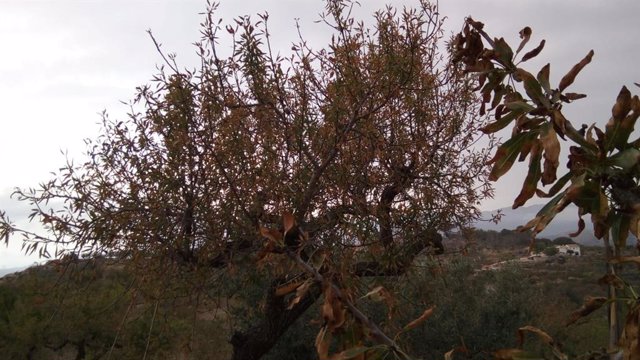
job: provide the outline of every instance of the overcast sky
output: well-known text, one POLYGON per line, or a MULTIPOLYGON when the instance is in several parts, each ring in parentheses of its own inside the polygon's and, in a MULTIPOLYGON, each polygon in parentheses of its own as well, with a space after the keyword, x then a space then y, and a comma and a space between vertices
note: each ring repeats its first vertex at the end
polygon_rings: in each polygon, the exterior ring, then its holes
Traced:
MULTIPOLYGON (((178 62, 187 68, 197 65, 193 43, 199 39, 199 25, 206 1, 170 0, 0 0, 0 195, 0 209, 5 209, 16 222, 23 223, 29 208, 8 199, 13 188, 35 186, 65 162, 61 151, 79 159, 84 148, 83 139, 96 137, 101 110, 106 110, 113 118, 124 117, 127 107, 119 103, 132 98, 136 86, 147 83, 161 61, 145 30, 151 29, 166 51, 178 53, 178 62)), ((580 75, 571 91, 587 93, 589 97, 566 108, 569 117, 579 123, 605 123, 609 116, 611 106, 622 84, 633 88, 633 82, 640 82, 640 48, 638 44, 640 37, 640 1, 634 0, 528 0, 512 1, 500 0, 440 0, 440 13, 448 18, 446 25, 450 32, 459 30, 465 16, 470 15, 485 23, 489 34, 504 37, 514 45, 518 42, 518 30, 527 25, 533 28, 532 44, 547 39, 543 53, 529 65, 532 73, 550 61, 553 84, 592 48, 595 52, 594 60, 580 75)), ((326 28, 314 23, 324 4, 317 0, 269 0, 239 1, 223 0, 217 15, 229 23, 235 16, 268 11, 271 30, 276 45, 285 54, 296 37, 294 18, 299 18, 305 36, 317 47, 326 36, 326 28)), ((483 210, 509 206, 517 194, 524 174, 508 176, 496 184, 496 198, 483 203, 483 210)), ((0 245, 0 268, 27 265, 35 259, 20 255, 18 238, 9 248, 0 245)), ((361 0, 362 6, 358 13, 364 15, 384 6, 384 1, 361 0)), ((387 1, 396 6, 417 4, 417 1, 387 1)))

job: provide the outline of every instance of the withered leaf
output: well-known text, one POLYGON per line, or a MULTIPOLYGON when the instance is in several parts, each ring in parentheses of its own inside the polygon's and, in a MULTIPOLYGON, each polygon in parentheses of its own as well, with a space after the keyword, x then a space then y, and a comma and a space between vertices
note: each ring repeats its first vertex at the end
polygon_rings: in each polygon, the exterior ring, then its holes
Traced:
POLYGON ((529 166, 529 170, 520 193, 515 200, 513 204, 513 210, 525 204, 535 193, 537 187, 537 183, 542 175, 540 163, 542 156, 542 149, 540 145, 540 141, 537 140, 533 142, 530 154, 531 156, 529 166))
POLYGON ((606 274, 598 280, 598 284, 601 285, 611 285, 618 289, 620 289, 624 288, 624 281, 617 276, 613 274, 606 274))
POLYGON ((370 347, 360 346, 356 346, 349 349, 343 351, 339 353, 335 354, 330 357, 330 360, 345 360, 357 358, 358 359, 364 359, 363 355, 373 349, 370 347))
POLYGON ((572 101, 580 99, 587 97, 587 95, 586 94, 572 93, 568 93, 564 94, 564 96, 567 100, 572 101))
POLYGON ((559 165, 559 158, 561 147, 555 131, 552 127, 548 127, 547 131, 543 133, 540 138, 542 146, 544 150, 544 157, 545 161, 543 174, 542 175, 542 184, 545 185, 552 184, 556 179, 556 172, 559 165))
POLYGON ((594 52, 595 51, 591 50, 580 62, 573 66, 571 70, 561 79, 559 86, 559 91, 561 92, 573 83, 575 79, 578 74, 587 64, 591 62, 594 52))
POLYGON ((411 322, 404 326, 403 331, 407 331, 412 329, 418 326, 424 322, 430 317, 431 317, 434 311, 435 307, 436 306, 432 306, 424 311, 421 315, 421 316, 412 321, 411 322))
POLYGON ((538 73, 536 77, 539 83, 546 93, 550 93, 550 83, 549 79, 550 75, 550 65, 548 62, 538 73))
POLYGON ((530 51, 525 54, 522 59, 522 62, 524 62, 538 55, 543 49, 545 45, 545 40, 543 39, 537 47, 530 51))
POLYGON ((518 359, 522 357, 526 354, 524 350, 520 349, 502 349, 498 350, 493 353, 494 357, 494 359, 499 360, 511 360, 518 359))
POLYGON ((304 298, 308 292, 313 282, 310 278, 301 285, 296 288, 296 294, 291 300, 287 308, 290 310, 304 298))
POLYGON ((574 323, 578 320, 590 314, 604 305, 607 301, 607 297, 594 297, 588 296, 582 306, 571 314, 566 324, 568 326, 574 323))
POLYGON ((631 94, 629 90, 624 85, 618 95, 615 103, 612 109, 612 113, 613 119, 620 121, 628 114, 631 109, 631 94))
POLYGON ((291 282, 283 285, 279 287, 276 289, 274 295, 280 297, 286 295, 294 291, 299 287, 302 285, 303 281, 301 280, 299 281, 291 282))
POLYGON ((616 257, 609 260, 609 263, 614 264, 624 263, 631 262, 638 264, 640 264, 640 256, 618 256, 620 257, 616 257))
POLYGON ((620 340, 620 346, 622 347, 624 359, 640 359, 640 348, 639 344, 640 334, 640 307, 636 304, 628 313, 625 322, 624 328, 620 340))
POLYGON ((554 340, 550 335, 544 331, 538 328, 533 326, 528 325, 518 329, 518 347, 522 348, 524 341, 525 332, 529 332, 534 334, 538 336, 543 342, 549 345, 554 345, 554 340))
POLYGON ((328 353, 329 355, 329 348, 331 341, 331 333, 327 331, 327 327, 324 325, 318 333, 315 342, 317 353, 320 360, 328 360, 329 358, 328 353))
POLYGON ((519 35, 522 40, 517 49, 516 53, 519 53, 524 47, 529 40, 531 36, 532 32, 531 28, 528 26, 519 31, 519 35))
POLYGON ((578 223, 578 230, 575 232, 569 234, 570 237, 575 237, 579 235, 585 228, 585 221, 581 218, 579 218, 578 223))
POLYGON ((285 212, 283 215, 283 219, 284 233, 287 234, 295 225, 295 219, 293 215, 289 212, 285 212))
POLYGON ((281 242, 283 236, 281 232, 277 230, 261 227, 260 230, 261 235, 277 243, 281 242))

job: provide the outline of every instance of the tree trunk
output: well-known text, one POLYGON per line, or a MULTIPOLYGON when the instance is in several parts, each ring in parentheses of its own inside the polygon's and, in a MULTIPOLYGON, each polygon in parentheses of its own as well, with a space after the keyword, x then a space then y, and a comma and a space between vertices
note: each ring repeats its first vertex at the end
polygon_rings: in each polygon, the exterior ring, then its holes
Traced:
POLYGON ((287 309, 288 303, 283 296, 275 296, 275 291, 279 283, 276 280, 268 290, 264 318, 257 324, 242 332, 235 332, 231 337, 230 342, 233 347, 233 351, 232 360, 256 360, 260 358, 272 348, 291 325, 315 303, 321 293, 320 285, 317 283, 311 286, 306 296, 291 309, 287 309))

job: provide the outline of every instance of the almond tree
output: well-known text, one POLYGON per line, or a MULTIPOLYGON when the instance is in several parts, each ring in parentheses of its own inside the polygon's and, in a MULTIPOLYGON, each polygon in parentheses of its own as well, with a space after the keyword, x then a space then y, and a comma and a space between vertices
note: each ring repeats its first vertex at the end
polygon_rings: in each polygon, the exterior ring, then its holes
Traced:
MULTIPOLYGON (((334 33, 327 47, 313 50, 301 37, 286 58, 272 51, 267 14, 259 15, 256 22, 247 15, 226 26, 214 18, 216 5, 207 11, 198 48, 201 64, 197 71, 181 70, 172 57, 161 52, 166 64, 151 84, 139 88, 128 118, 114 121, 105 115, 101 135, 88 143, 87 160, 77 165, 71 161, 51 180, 32 190, 16 190, 16 196, 34 207, 31 217, 43 223, 49 234, 34 234, 17 228, 3 215, 0 235, 24 234, 26 250, 46 256, 55 247, 55 257, 72 251, 85 257, 104 252, 131 266, 138 279, 136 284, 149 300, 163 299, 187 285, 194 294, 214 277, 224 284, 225 273, 244 266, 259 267, 272 283, 264 289, 263 318, 247 329, 236 329, 231 338, 234 359, 256 359, 268 352, 288 327, 322 296, 322 321, 316 343, 320 358, 328 358, 331 344, 338 341, 340 357, 389 352, 406 358, 392 334, 387 334, 358 309, 358 302, 391 297, 388 289, 368 287, 363 278, 403 275, 418 254, 443 252, 439 232, 467 225, 479 216, 477 204, 491 193, 484 164, 488 153, 477 145, 477 108, 471 82, 439 47, 443 36, 437 8, 425 1, 400 13, 391 7, 376 13, 371 30, 351 17, 352 2, 329 0, 321 19, 334 33), (234 46, 229 57, 220 56, 219 38, 230 37, 234 46), (48 204, 64 204, 50 210, 48 204)), ((427 305, 422 317, 400 329, 399 334, 421 324, 435 310, 427 305)))
POLYGON ((545 39, 519 59, 519 54, 530 39, 533 31, 528 26, 520 31, 521 42, 515 51, 501 38, 491 38, 484 29, 484 24, 468 18, 461 33, 454 40, 455 61, 465 65, 465 72, 477 74, 477 90, 481 98, 481 114, 490 110, 496 118, 481 129, 490 135, 510 126, 511 137, 499 146, 490 162, 492 166, 489 180, 496 180, 509 171, 514 163, 529 158, 528 170, 522 189, 512 205, 514 209, 525 204, 534 195, 551 199, 532 220, 519 229, 532 231, 534 236, 545 228, 556 215, 573 202, 579 209, 578 231, 571 235, 576 236, 585 228, 584 215, 590 216, 596 238, 603 240, 606 250, 607 274, 600 280, 609 285, 609 298, 590 298, 581 309, 572 315, 569 324, 608 303, 610 328, 609 351, 614 353, 623 350, 625 359, 638 359, 638 325, 640 310, 635 293, 617 274, 615 265, 626 262, 640 263, 639 256, 622 256, 629 234, 640 236, 640 139, 631 139, 635 124, 640 114, 640 99, 625 87, 620 90, 613 108, 611 117, 603 129, 595 125, 582 125, 579 130, 563 113, 564 106, 587 95, 567 91, 580 71, 593 59, 593 49, 564 75, 557 86, 550 84, 550 64, 545 65, 534 75, 522 67, 524 62, 537 56, 544 49, 545 39), (622 338, 619 316, 622 299, 618 290, 624 288, 629 291, 628 310, 622 338), (566 167, 560 167, 560 150, 567 143, 569 156, 566 167))

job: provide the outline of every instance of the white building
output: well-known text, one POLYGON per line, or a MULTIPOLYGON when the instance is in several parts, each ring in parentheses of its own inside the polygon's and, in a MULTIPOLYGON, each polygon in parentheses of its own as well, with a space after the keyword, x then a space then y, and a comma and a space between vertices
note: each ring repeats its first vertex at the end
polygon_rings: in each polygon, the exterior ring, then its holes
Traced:
POLYGON ((568 255, 580 256, 581 254, 581 250, 580 245, 576 244, 567 244, 565 245, 556 245, 559 254, 568 255))

